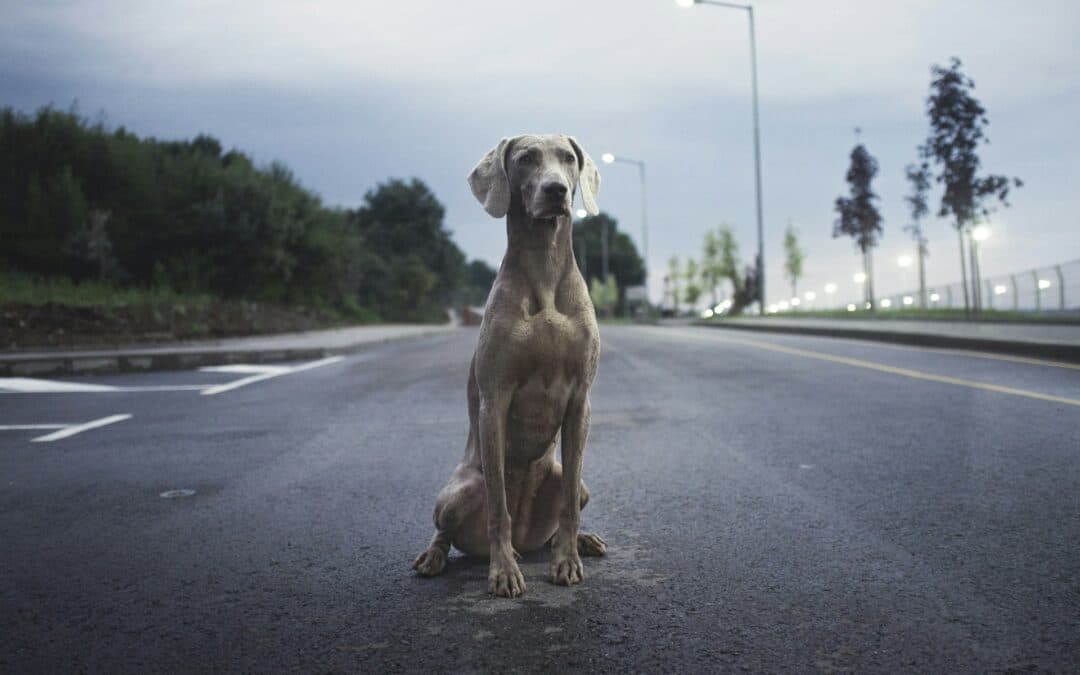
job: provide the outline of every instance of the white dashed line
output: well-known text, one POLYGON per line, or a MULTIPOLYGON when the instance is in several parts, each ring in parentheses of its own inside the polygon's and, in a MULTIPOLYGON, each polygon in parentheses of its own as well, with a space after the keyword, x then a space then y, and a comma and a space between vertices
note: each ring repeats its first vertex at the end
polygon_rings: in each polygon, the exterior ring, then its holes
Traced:
POLYGON ((234 390, 253 383, 320 367, 342 361, 344 356, 334 356, 292 367, 278 366, 268 366, 242 365, 209 367, 200 369, 209 372, 243 372, 256 373, 250 376, 228 383, 207 388, 202 391, 202 395, 214 395, 234 390))
POLYGON ((31 442, 51 442, 65 439, 89 430, 103 427, 132 418, 132 414, 117 414, 80 424, 30 424, 0 425, 0 431, 41 430, 54 430, 50 433, 31 439, 31 442))

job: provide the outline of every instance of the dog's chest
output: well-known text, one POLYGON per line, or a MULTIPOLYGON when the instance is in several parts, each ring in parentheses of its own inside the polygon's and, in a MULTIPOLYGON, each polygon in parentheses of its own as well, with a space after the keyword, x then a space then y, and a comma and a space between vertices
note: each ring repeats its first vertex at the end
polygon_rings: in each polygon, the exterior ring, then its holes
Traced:
POLYGON ((587 314, 566 315, 552 309, 545 309, 521 321, 515 326, 511 336, 514 351, 519 355, 518 362, 525 366, 521 374, 530 377, 537 375, 546 380, 563 379, 577 381, 584 377, 588 378, 587 386, 595 372, 599 349, 599 340, 595 320, 587 314))

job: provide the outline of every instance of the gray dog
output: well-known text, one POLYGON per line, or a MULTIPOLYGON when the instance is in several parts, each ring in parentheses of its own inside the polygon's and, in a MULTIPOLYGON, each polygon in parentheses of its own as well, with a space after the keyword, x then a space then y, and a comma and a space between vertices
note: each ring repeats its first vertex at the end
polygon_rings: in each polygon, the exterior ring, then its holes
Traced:
POLYGON ((466 554, 490 557, 488 591, 500 597, 518 597, 527 587, 516 561, 517 552, 532 552, 551 544, 551 580, 558 585, 576 584, 585 577, 580 555, 604 555, 607 545, 598 535, 579 533, 580 512, 589 497, 580 475, 590 420, 589 392, 597 371, 600 349, 598 329, 587 286, 576 264, 572 242, 571 205, 579 181, 586 211, 596 215, 600 177, 593 161, 574 138, 563 135, 505 137, 483 157, 467 179, 474 194, 491 217, 506 217, 508 247, 488 300, 468 380, 469 434, 464 457, 435 502, 434 517, 436 532, 428 548, 412 564, 421 575, 432 576, 444 571, 451 543, 466 554), (555 446, 561 435, 561 464, 555 460, 555 446))

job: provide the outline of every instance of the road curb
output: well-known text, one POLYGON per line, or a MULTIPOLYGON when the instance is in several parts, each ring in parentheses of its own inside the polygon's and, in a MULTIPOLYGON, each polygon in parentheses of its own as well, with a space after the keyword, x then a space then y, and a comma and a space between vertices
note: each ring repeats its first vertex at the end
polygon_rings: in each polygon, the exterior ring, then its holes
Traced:
POLYGON ((170 351, 150 347, 115 350, 92 350, 21 355, 16 353, 0 354, 0 377, 37 377, 63 375, 93 375, 174 370, 188 370, 199 367, 240 363, 266 363, 323 358, 329 356, 350 354, 391 342, 403 341, 450 333, 454 329, 445 327, 422 332, 383 337, 336 347, 319 347, 256 349, 214 349, 180 348, 170 351))
POLYGON ((747 323, 734 323, 697 321, 694 325, 735 330, 856 339, 919 346, 974 350, 1021 356, 1045 358, 1080 363, 1080 345, 1066 343, 1044 342, 1032 342, 962 337, 938 334, 858 329, 839 327, 755 325, 747 323))

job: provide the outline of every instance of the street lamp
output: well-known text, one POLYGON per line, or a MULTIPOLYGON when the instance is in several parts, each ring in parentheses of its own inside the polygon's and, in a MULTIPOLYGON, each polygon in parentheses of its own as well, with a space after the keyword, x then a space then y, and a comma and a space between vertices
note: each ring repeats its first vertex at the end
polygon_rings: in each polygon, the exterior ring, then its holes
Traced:
POLYGON ((751 63, 752 100, 753 122, 753 138, 755 161, 756 214, 758 241, 757 263, 759 290, 759 310, 763 315, 765 308, 765 279, 763 233, 760 142, 758 106, 758 92, 756 58, 756 48, 753 7, 749 4, 745 5, 717 0, 675 0, 678 7, 689 8, 696 4, 710 5, 747 11, 749 23, 749 36, 751 63))
POLYGON ((611 153, 603 153, 600 158, 605 164, 622 163, 637 165, 639 171, 641 200, 642 249, 642 255, 644 270, 644 284, 646 291, 646 308, 648 308, 648 278, 649 274, 648 257, 647 199, 646 180, 646 166, 644 161, 615 155, 611 153))
POLYGON ((909 267, 912 263, 912 257, 908 255, 902 255, 897 258, 897 263, 899 267, 904 268, 909 267))

